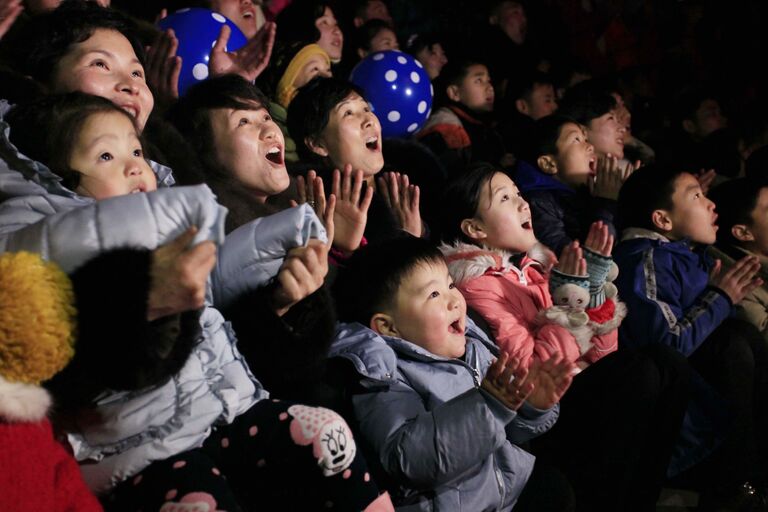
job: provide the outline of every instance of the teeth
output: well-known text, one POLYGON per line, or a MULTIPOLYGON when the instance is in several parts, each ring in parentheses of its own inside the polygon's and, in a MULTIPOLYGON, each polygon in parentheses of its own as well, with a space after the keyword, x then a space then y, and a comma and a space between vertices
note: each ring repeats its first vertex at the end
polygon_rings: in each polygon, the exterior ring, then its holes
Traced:
POLYGON ((280 148, 278 147, 273 147, 268 150, 268 154, 276 154, 280 152, 280 148))
POLYGON ((366 141, 366 144, 371 143, 373 143, 377 141, 378 139, 378 137, 374 136, 373 137, 369 137, 366 141))

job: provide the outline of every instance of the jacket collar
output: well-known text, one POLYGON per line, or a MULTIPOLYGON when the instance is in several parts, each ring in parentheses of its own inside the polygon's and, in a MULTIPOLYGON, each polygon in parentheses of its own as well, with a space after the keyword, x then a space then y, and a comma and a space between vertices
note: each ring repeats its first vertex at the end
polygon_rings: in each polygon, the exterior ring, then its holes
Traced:
POLYGON ((525 269, 531 266, 539 266, 541 271, 550 263, 551 253, 543 245, 538 243, 522 258, 519 266, 515 266, 512 262, 516 255, 510 252, 491 248, 484 248, 458 241, 453 244, 442 244, 439 248, 445 257, 449 272, 457 285, 462 285, 489 272, 505 273, 510 272, 516 273, 521 281, 525 281, 524 274, 525 269))
POLYGON ((51 401, 49 394, 42 388, 35 385, 12 382, 7 381, 0 376, 0 419, 11 423, 40 421, 46 417, 51 401))
POLYGON ((622 241, 641 238, 644 238, 652 240, 657 240, 663 242, 670 242, 670 240, 662 235, 654 231, 643 228, 628 228, 622 231, 621 240, 622 241))

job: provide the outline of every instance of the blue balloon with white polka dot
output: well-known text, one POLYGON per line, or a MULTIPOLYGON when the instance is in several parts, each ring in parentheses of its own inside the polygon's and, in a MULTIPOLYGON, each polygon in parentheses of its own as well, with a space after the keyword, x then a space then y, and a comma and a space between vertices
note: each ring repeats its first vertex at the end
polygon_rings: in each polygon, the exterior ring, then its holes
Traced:
POLYGON ((176 37, 179 41, 177 53, 182 59, 182 66, 179 79, 179 94, 183 95, 192 85, 207 78, 209 73, 208 64, 211 50, 215 43, 224 24, 228 25, 231 30, 230 36, 226 46, 227 51, 237 50, 246 44, 247 39, 238 27, 230 20, 221 14, 202 8, 189 8, 179 10, 159 21, 158 25, 161 30, 173 29, 176 37))
POLYGON ((366 98, 371 105, 382 126, 382 134, 386 137, 409 137, 422 127, 431 112, 433 96, 433 89, 428 76, 421 64, 412 56, 397 50, 370 53, 351 71, 350 80, 364 90, 366 98))

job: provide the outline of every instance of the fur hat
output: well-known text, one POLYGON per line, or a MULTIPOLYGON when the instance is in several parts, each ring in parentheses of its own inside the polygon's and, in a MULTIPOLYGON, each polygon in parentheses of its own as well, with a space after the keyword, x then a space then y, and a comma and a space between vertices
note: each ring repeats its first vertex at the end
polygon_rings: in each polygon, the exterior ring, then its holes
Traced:
POLYGON ((45 261, 38 255, 25 252, 0 254, 0 377, 6 381, 35 385, 50 378, 64 367, 72 357, 76 322, 72 285, 66 274, 53 263, 45 261))

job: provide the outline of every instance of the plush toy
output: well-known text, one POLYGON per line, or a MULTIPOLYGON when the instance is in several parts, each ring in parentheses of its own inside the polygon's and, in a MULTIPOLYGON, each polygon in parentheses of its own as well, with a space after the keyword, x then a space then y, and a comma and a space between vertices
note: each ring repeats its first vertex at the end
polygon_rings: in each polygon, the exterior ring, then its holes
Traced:
POLYGON ((75 315, 72 287, 68 278, 56 265, 44 261, 37 255, 22 252, 0 254, 0 447, 0 510, 12 510, 20 512, 59 511, 102 511, 101 506, 84 484, 77 463, 55 439, 47 416, 51 403, 50 395, 39 385, 64 367, 72 357, 75 331, 75 315))

